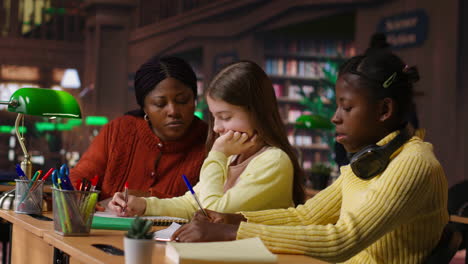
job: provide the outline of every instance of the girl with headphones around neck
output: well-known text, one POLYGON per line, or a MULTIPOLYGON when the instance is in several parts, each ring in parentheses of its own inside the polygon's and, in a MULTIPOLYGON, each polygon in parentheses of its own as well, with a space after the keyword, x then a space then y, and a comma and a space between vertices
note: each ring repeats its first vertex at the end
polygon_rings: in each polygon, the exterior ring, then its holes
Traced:
POLYGON ((419 132, 413 133, 406 128, 407 121, 413 110, 413 83, 419 79, 416 68, 407 66, 396 56, 388 52, 371 52, 363 56, 357 56, 350 59, 341 67, 336 86, 337 109, 331 121, 336 125, 336 140, 342 144, 348 153, 355 153, 351 159, 351 164, 340 168, 342 174, 334 183, 305 203, 294 208, 223 214, 208 210, 208 218, 198 212, 190 224, 184 226, 175 233, 173 239, 184 242, 232 240, 258 236, 273 253, 303 254, 329 262, 361 263, 422 263, 436 245, 448 220, 447 207, 447 183, 443 169, 434 154, 430 143, 424 142, 419 132))

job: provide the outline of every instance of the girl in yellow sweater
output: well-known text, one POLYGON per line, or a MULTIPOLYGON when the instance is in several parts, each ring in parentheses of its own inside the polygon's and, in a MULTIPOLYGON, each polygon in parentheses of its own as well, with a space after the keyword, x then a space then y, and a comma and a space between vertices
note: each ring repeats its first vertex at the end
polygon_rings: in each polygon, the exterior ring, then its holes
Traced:
POLYGON ((431 144, 423 141, 418 132, 414 135, 405 126, 408 117, 412 110, 412 83, 419 78, 416 68, 407 66, 395 55, 385 52, 376 52, 361 56, 353 57, 342 66, 336 86, 337 108, 332 120, 336 127, 336 140, 341 143, 352 157, 351 164, 340 168, 342 174, 333 184, 302 205, 292 208, 230 214, 224 214, 208 211, 209 219, 197 213, 192 222, 177 231, 172 238, 183 242, 231 240, 252 237, 260 237, 268 248, 275 253, 305 254, 324 261, 352 263, 422 263, 437 243, 448 220, 447 207, 447 184, 443 169, 434 155, 431 144))
MULTIPOLYGON (((233 213, 244 210, 250 211, 290 207, 303 202, 304 196, 302 188, 302 172, 293 149, 288 141, 283 124, 278 111, 276 97, 270 80, 261 68, 253 62, 243 61, 228 66, 215 76, 206 92, 209 109, 212 115, 207 146, 210 151, 201 168, 200 181, 195 185, 194 189, 202 205, 206 208, 222 212, 233 213)), ((108 206, 115 214, 123 216, 146 215, 158 215, 191 218, 199 207, 193 196, 188 192, 182 196, 169 199, 160 199, 156 197, 144 198, 130 196, 126 204, 123 194, 118 192, 108 206)), ((174 108, 179 106, 171 105, 167 108, 174 108)))

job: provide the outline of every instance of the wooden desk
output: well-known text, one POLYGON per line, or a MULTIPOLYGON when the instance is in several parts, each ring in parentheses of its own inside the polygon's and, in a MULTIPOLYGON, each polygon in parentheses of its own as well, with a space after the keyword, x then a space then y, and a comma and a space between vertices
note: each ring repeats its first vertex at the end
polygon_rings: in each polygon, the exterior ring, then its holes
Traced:
MULTIPOLYGON (((86 237, 65 237, 53 232, 44 233, 44 240, 53 246, 70 255, 70 264, 84 263, 95 264, 111 263, 120 264, 125 262, 124 256, 112 256, 92 246, 92 244, 108 244, 123 250, 123 241, 124 231, 117 231, 92 229, 90 236, 86 237)), ((323 264, 327 263, 312 258, 301 255, 288 255, 280 254, 278 260, 278 264, 323 264)), ((173 263, 165 258, 165 242, 155 242, 153 254, 152 263, 169 264, 173 263)))
MULTIPOLYGON (((13 185, 0 185, 0 192, 3 192, 11 190, 15 188, 15 186, 13 185)), ((43 192, 46 193, 52 193, 52 185, 44 185, 44 187, 43 192)))
POLYGON ((456 215, 450 215, 450 221, 453 222, 459 223, 468 224, 468 217, 463 217, 456 215))
MULTIPOLYGON (((44 236, 44 241, 50 244, 56 248, 64 252, 70 256, 70 263, 85 263, 94 264, 111 263, 116 264, 125 262, 123 256, 116 256, 110 255, 91 245, 94 244, 108 244, 123 250, 123 236, 125 231, 104 230, 92 229, 90 235, 81 237, 77 236, 63 236, 53 232, 46 233, 44 236)), ((164 249, 161 254, 158 250, 154 253, 153 260, 154 264, 159 262, 161 257, 164 258, 164 249)))
POLYGON ((0 192, 3 192, 11 190, 15 188, 15 186, 13 185, 0 185, 0 192))
MULTIPOLYGON (((15 264, 20 263, 50 263, 53 258, 53 247, 45 242, 44 242, 43 237, 44 233, 53 231, 53 221, 47 221, 39 220, 25 214, 18 214, 13 211, 0 210, 0 217, 12 224, 11 251, 11 263, 15 264)), ((46 213, 45 216, 52 218, 52 213, 46 213)))
MULTIPOLYGON (((63 236, 55 233, 52 221, 42 221, 25 214, 17 214, 12 211, 0 210, 0 217, 13 224, 12 245, 12 259, 11 263, 15 264, 22 263, 51 263, 54 255, 54 247, 64 252, 69 255, 71 264, 84 263, 96 264, 109 263, 124 264, 125 261, 123 256, 116 256, 110 255, 101 250, 91 245, 94 244, 108 244, 123 250, 123 238, 125 231, 104 230, 92 229, 89 236, 63 236)), ((327 263, 312 258, 301 255, 288 255, 280 254, 278 257, 278 264, 322 264, 327 263)), ((152 263, 173 264, 165 258, 165 243, 159 242, 155 242, 152 263)), ((54 216, 50 212, 43 215, 51 218, 54 216)))

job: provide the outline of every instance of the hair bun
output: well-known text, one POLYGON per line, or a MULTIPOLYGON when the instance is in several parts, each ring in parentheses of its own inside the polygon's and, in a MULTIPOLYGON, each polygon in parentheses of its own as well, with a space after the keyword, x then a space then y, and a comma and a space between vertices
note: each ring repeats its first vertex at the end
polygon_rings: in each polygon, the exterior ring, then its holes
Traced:
POLYGON ((420 78, 419 73, 416 66, 411 66, 405 65, 404 69, 402 71, 406 76, 407 77, 409 82, 411 83, 415 83, 415 82, 419 81, 420 78))

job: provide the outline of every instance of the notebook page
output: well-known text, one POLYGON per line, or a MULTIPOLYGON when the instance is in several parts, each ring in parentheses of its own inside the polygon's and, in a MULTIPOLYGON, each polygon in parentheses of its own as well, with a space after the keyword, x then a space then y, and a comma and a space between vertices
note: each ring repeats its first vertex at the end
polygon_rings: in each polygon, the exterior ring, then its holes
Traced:
POLYGON ((277 263, 277 256, 271 253, 262 242, 260 238, 256 237, 255 238, 251 238, 233 241, 221 242, 184 243, 172 242, 168 242, 166 248, 166 256, 170 259, 177 263, 187 263, 200 261, 216 263, 223 262, 227 263, 231 262, 236 263, 277 263))
POLYGON ((176 231, 181 227, 181 225, 176 223, 172 223, 169 227, 155 232, 153 238, 158 241, 170 241, 173 234, 176 231))

